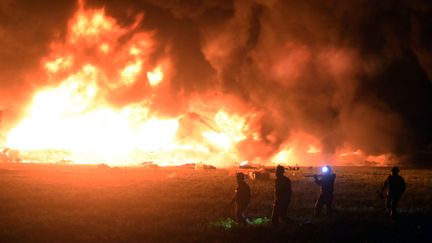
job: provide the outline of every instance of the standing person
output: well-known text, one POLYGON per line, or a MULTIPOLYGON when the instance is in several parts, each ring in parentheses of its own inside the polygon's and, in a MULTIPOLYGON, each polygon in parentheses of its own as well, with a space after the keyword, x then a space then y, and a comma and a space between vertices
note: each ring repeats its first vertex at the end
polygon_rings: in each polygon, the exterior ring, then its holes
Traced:
POLYGON ((276 168, 276 175, 274 195, 274 202, 272 214, 272 224, 276 226, 279 222, 280 217, 284 222, 288 223, 290 221, 287 215, 287 209, 291 199, 291 182, 289 178, 284 175, 285 167, 278 165, 276 168))
POLYGON ((323 172, 322 176, 316 175, 313 176, 316 183, 316 184, 320 185, 321 189, 321 191, 318 199, 315 205, 314 216, 318 216, 321 212, 324 205, 326 206, 328 216, 331 217, 333 212, 332 211, 332 206, 334 187, 334 183, 337 175, 332 172, 332 168, 327 165, 322 168, 322 172, 323 172))
POLYGON ((244 225, 246 225, 246 218, 244 214, 245 211, 250 201, 250 189, 248 185, 245 181, 245 177, 243 173, 239 172, 236 176, 237 182, 237 186, 236 188, 234 197, 232 199, 231 204, 235 202, 236 208, 235 206, 237 224, 238 223, 244 225))
POLYGON ((391 217, 395 218, 397 213, 397 209, 398 203, 400 199, 406 188, 406 186, 404 178, 399 175, 399 168, 394 166, 391 170, 391 175, 389 175, 385 181, 380 193, 384 193, 385 189, 387 191, 385 206, 391 217))

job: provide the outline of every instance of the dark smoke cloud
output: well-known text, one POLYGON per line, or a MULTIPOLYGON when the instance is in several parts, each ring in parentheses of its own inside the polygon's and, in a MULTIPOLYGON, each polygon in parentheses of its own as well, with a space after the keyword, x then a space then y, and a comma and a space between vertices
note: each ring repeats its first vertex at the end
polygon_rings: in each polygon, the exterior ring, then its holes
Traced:
MULTIPOLYGON (((378 154, 390 151, 400 155, 424 148, 431 142, 432 134, 430 127, 431 121, 432 88, 430 78, 426 76, 428 64, 419 62, 413 50, 411 35, 415 35, 411 22, 411 16, 417 13, 403 2, 389 2, 371 3, 367 1, 329 1, 325 2, 307 1, 266 1, 253 3, 246 1, 237 3, 235 15, 228 23, 223 35, 232 42, 231 49, 225 56, 216 58, 210 57, 222 78, 225 89, 237 93, 249 101, 262 108, 265 113, 262 124, 262 138, 277 137, 269 142, 276 148, 287 138, 292 130, 301 129, 320 137, 328 153, 333 152, 346 141, 370 154, 378 154), (245 36, 238 37, 239 32, 245 36)), ((218 44, 227 42, 215 40, 218 36, 210 35, 209 42, 218 44)))
MULTIPOLYGON (((60 38, 64 33, 67 19, 74 12, 75 1, 55 1, 57 2, 38 0, 34 1, 16 0, 2 0, 0 3, 0 101, 0 109, 5 111, 9 122, 13 123, 18 117, 23 105, 29 101, 34 90, 39 86, 44 84, 44 79, 30 78, 27 76, 35 74, 40 67, 40 59, 47 54, 49 44, 53 39, 60 38)), ((6 128, 10 124, 3 124, 6 128)))
MULTIPOLYGON (((428 1, 373 1, 361 0, 353 1, 331 0, 324 1, 242 0, 236 1, 220 0, 176 0, 158 1, 154 0, 98 1, 88 0, 86 6, 105 6, 108 13, 119 19, 121 24, 130 24, 138 13, 145 12, 141 28, 156 31, 156 37, 162 46, 168 46, 176 69, 170 99, 159 101, 167 107, 172 107, 173 101, 200 93, 212 91, 230 94, 238 97, 259 112, 258 121, 254 121, 260 132, 262 157, 270 156, 288 140, 293 131, 302 130, 315 136, 322 142, 326 153, 332 153, 346 143, 373 155, 391 152, 411 160, 418 158, 423 163, 432 143, 432 29, 431 21, 432 3, 428 1)), ((76 8, 75 1, 60 1, 56 3, 41 1, 3 1, 0 5, 0 43, 4 48, 0 52, 2 106, 15 101, 11 96, 12 91, 23 97, 31 94, 32 87, 44 81, 37 80, 30 84, 24 77, 27 72, 38 67, 40 58, 46 53, 49 42, 56 38, 63 38, 67 20, 76 8)), ((173 102, 179 106, 167 112, 180 112, 187 104, 173 102)), ((254 141, 246 141, 242 146, 246 147, 254 141)))
MULTIPOLYGON (((432 89, 427 62, 420 62, 413 49, 412 34, 421 39, 413 30, 411 17, 418 13, 404 2, 371 3, 367 1, 348 2, 344 1, 321 2, 311 1, 294 2, 282 1, 271 1, 254 4, 246 3, 235 9, 237 14, 231 21, 232 27, 225 33, 234 43, 235 48, 225 58, 231 61, 225 62, 222 57, 220 71, 227 90, 235 90, 266 111, 263 121, 263 137, 270 135, 278 137, 272 143, 276 147, 289 136, 291 130, 302 129, 321 138, 327 152, 333 152, 346 141, 370 154, 378 154, 390 151, 400 155, 424 149, 431 143, 432 133, 430 126, 432 119, 432 89), (249 37, 243 38, 233 38, 233 32, 243 32, 249 37), (254 20, 257 18, 256 4, 261 6, 259 21, 254 20), (251 39, 259 41, 250 48, 251 39), (283 66, 280 73, 277 65, 283 66), (244 12, 250 14, 245 19, 244 12), (258 39, 256 31, 260 31, 258 39), (236 24, 237 20, 243 24, 236 24)), ((421 52, 423 56, 430 57, 427 53, 421 52)))

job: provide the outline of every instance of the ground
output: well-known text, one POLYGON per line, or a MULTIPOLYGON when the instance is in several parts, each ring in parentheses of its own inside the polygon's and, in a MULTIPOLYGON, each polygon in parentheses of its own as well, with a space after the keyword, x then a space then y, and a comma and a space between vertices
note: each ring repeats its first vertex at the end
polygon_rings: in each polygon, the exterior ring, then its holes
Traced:
POLYGON ((401 212, 398 220, 391 220, 385 213, 383 201, 377 198, 376 191, 381 186, 390 168, 352 167, 336 167, 335 215, 332 219, 312 217, 313 208, 319 189, 306 174, 316 173, 316 169, 303 168, 299 171, 286 172, 293 182, 293 200, 289 209, 289 215, 294 222, 273 227, 265 222, 271 214, 274 180, 248 181, 252 192, 252 200, 248 210, 249 220, 262 220, 260 224, 243 227, 234 225, 230 228, 229 219, 235 214, 229 203, 235 188, 235 169, 197 170, 189 168, 115 168, 75 165, 5 164, 0 164, 0 242, 178 242, 307 242, 340 241, 360 242, 371 241, 432 241, 432 170, 402 168, 401 174, 407 180, 407 191, 400 204, 401 212))

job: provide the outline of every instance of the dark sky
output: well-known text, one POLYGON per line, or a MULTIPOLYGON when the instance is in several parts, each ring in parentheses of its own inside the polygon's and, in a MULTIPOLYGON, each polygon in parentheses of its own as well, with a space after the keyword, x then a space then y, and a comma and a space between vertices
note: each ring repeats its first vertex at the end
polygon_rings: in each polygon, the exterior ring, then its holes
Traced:
MULTIPOLYGON (((138 13, 145 13, 140 29, 155 30, 158 42, 170 46, 176 73, 173 79, 173 96, 179 90, 186 96, 214 90, 236 96, 260 112, 260 136, 270 147, 278 147, 295 130, 303 130, 318 137, 324 146, 325 151, 330 153, 346 142, 370 154, 393 153, 410 162, 425 163, 432 151, 432 2, 427 0, 404 1, 392 0, 375 1, 365 0, 346 1, 342 0, 313 1, 263 0, 250 1, 210 0, 126 0, 96 1, 88 0, 85 7, 103 7, 123 25, 131 24, 138 13)), ((1 0, 0 8, 0 108, 18 113, 31 97, 35 89, 44 85, 46 80, 31 79, 38 72, 41 58, 47 55, 51 41, 64 39, 68 20, 76 10, 78 5, 76 1, 12 0, 1 0)))

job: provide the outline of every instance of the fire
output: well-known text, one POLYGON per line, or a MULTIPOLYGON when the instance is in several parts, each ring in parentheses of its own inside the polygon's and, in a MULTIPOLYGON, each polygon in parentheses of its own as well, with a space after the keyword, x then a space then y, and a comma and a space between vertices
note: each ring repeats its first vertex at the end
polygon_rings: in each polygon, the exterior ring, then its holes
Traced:
POLYGON ((40 91, 35 95, 28 116, 22 120, 20 124, 9 133, 7 146, 27 150, 55 149, 62 150, 70 150, 80 154, 91 153, 101 153, 100 159, 107 160, 107 153, 112 157, 118 157, 122 154, 128 153, 135 149, 148 150, 172 147, 175 134, 178 128, 178 119, 160 119, 148 116, 148 108, 137 106, 127 106, 121 109, 114 109, 97 100, 99 89, 96 83, 91 81, 97 74, 97 70, 92 66, 87 65, 77 74, 71 76, 56 87, 40 91), (137 122, 133 118, 137 116, 145 118, 144 122, 137 122))
POLYGON ((223 133, 222 133, 211 131, 207 132, 204 132, 203 135, 209 142, 222 148, 226 150, 230 148, 232 144, 232 142, 229 136, 223 133))
POLYGON ((42 65, 52 84, 37 90, 25 116, 8 134, 6 146, 24 151, 67 151, 68 159, 78 163, 95 163, 126 164, 149 160, 162 164, 179 163, 192 160, 221 160, 236 154, 235 144, 244 139, 245 121, 240 115, 230 114, 222 110, 216 111, 206 126, 200 128, 198 135, 189 138, 185 141, 178 138, 179 122, 184 115, 165 117, 158 117, 156 108, 151 108, 153 96, 161 95, 159 89, 152 90, 154 86, 159 86, 165 82, 169 85, 172 70, 169 55, 163 56, 155 62, 149 59, 156 45, 151 33, 140 32, 135 29, 141 20, 140 16, 132 26, 124 27, 119 26, 114 19, 106 15, 103 9, 84 9, 82 2, 78 11, 69 23, 69 33, 65 41, 60 43, 53 43, 51 55, 47 57, 42 65), (147 89, 150 94, 137 101, 129 102, 121 106, 113 106, 110 101, 110 93, 122 90, 134 89, 136 83, 147 89), (125 43, 119 44, 118 39, 131 32, 135 33, 125 43))
POLYGON ((149 84, 152 86, 157 86, 163 79, 163 73, 160 67, 157 67, 156 69, 151 72, 147 72, 147 76, 149 81, 149 84))
MULTIPOLYGON (((221 95, 216 99, 204 97, 190 99, 183 110, 174 114, 165 114, 158 109, 160 103, 177 102, 165 98, 170 96, 175 69, 171 61, 169 50, 166 46, 160 47, 155 38, 155 32, 144 32, 137 29, 143 19, 140 14, 130 26, 120 26, 114 18, 106 15, 104 9, 85 9, 81 1, 80 7, 69 23, 65 40, 52 43, 50 54, 42 60, 41 68, 45 73, 48 85, 37 90, 22 119, 9 133, 5 146, 31 153, 35 151, 64 151, 68 155, 59 159, 81 163, 135 164, 144 161, 152 161, 163 165, 203 161, 224 166, 235 161, 247 161, 262 163, 269 162, 294 164, 321 163, 323 156, 320 141, 311 135, 297 130, 279 144, 266 146, 278 140, 269 135, 262 135, 263 130, 256 120, 258 116, 245 102, 225 100, 227 96, 221 95), (260 157, 259 149, 267 150, 272 146, 271 151, 265 151, 266 156, 260 157)), ((360 151, 352 149, 340 151, 338 158, 343 158, 347 155, 363 155, 360 151)), ((368 157, 371 161, 384 161, 388 156, 368 157)))
POLYGON ((316 147, 312 145, 309 145, 307 152, 307 153, 312 154, 320 153, 321 152, 320 149, 319 149, 316 147))
POLYGON ((141 71, 142 62, 138 60, 136 62, 129 64, 121 71, 121 75, 122 79, 123 80, 125 85, 129 85, 134 83, 135 82, 137 77, 141 71))
POLYGON ((272 159, 273 162, 277 164, 288 164, 293 162, 293 151, 290 149, 286 149, 277 153, 272 159))

